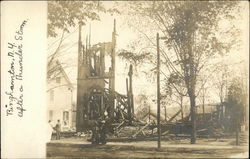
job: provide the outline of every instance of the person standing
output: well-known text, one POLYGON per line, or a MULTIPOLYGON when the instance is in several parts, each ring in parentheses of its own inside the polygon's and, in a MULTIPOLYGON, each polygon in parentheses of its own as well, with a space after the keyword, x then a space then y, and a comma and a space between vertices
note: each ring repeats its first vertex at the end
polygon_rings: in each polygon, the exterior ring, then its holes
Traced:
POLYGON ((56 140, 60 140, 61 134, 60 135, 61 131, 61 125, 60 120, 57 120, 57 123, 55 127, 56 133, 56 140))
POLYGON ((51 121, 51 120, 49 120, 48 123, 48 143, 52 138, 53 127, 51 121))

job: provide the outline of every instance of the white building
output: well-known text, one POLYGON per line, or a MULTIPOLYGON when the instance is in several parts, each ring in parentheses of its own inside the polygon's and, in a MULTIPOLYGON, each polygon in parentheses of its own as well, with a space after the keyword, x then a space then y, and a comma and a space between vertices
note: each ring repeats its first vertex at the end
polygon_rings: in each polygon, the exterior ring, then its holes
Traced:
POLYGON ((48 120, 52 120, 51 121, 54 126, 57 122, 57 120, 60 120, 62 128, 62 131, 70 131, 75 129, 75 122, 76 116, 75 105, 73 101, 73 92, 74 88, 67 75, 59 61, 54 62, 49 68, 48 72, 47 85, 47 106, 48 104, 47 114, 48 120))

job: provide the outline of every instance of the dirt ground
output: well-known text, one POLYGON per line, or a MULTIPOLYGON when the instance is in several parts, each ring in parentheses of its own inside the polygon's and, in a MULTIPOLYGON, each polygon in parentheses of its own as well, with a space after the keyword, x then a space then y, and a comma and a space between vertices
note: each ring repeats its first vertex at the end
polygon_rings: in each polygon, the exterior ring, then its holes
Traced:
POLYGON ((86 141, 86 138, 64 138, 60 140, 53 140, 47 144, 47 157, 50 158, 64 157, 65 158, 73 157, 88 158, 248 158, 248 148, 247 144, 236 146, 234 144, 234 138, 212 139, 198 139, 196 144, 189 144, 189 139, 181 139, 165 141, 162 141, 160 150, 157 149, 157 141, 147 141, 113 142, 115 141, 109 142, 105 145, 92 145, 86 141))

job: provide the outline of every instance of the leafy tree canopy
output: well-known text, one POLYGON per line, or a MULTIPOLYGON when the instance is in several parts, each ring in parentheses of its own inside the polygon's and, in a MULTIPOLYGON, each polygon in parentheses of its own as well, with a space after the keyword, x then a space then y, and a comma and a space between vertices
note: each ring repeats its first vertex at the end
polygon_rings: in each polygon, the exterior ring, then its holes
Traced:
POLYGON ((100 20, 100 18, 99 14, 102 13, 119 13, 119 11, 118 10, 114 8, 110 9, 106 9, 103 3, 98 1, 48 1, 48 29, 47 36, 50 37, 56 37, 57 35, 56 30, 58 29, 63 30, 67 32, 69 32, 69 27, 74 27, 80 23, 83 25, 89 20, 100 20))
MULTIPOLYGON (((238 2, 225 1, 221 2, 217 1, 171 1, 156 1, 152 2, 132 2, 129 6, 134 12, 129 14, 134 14, 133 19, 136 15, 140 17, 137 24, 133 26, 142 31, 139 31, 146 35, 146 39, 150 40, 155 46, 155 39, 153 39, 148 36, 148 32, 144 31, 141 26, 146 19, 151 24, 147 26, 156 28, 164 38, 164 39, 160 41, 164 41, 166 45, 161 45, 161 51, 163 63, 171 74, 178 75, 182 80, 186 80, 186 84, 193 87, 195 85, 200 73, 206 67, 210 60, 212 58, 228 53, 239 40, 239 29, 235 25, 235 19, 239 18, 240 8, 238 2), (221 26, 221 22, 229 22, 233 23, 225 27, 221 26), (194 83, 190 84, 192 80, 194 83)), ((123 56, 126 58, 134 57, 130 56, 123 56)), ((136 21, 132 22, 136 23, 136 21)), ((155 51, 151 53, 155 53, 155 51)))

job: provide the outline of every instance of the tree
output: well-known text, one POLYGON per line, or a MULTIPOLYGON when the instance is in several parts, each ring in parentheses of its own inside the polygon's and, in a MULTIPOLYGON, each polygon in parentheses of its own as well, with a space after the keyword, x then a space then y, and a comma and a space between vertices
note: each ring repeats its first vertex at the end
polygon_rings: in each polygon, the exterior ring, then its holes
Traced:
MULTIPOLYGON (((227 28, 223 28, 218 24, 222 20, 232 22, 236 15, 239 3, 226 1, 221 2, 201 1, 180 1, 176 2, 170 1, 155 1, 153 2, 135 2, 129 7, 134 10, 133 15, 139 15, 144 20, 149 18, 154 25, 164 36, 165 40, 165 44, 161 50, 161 53, 169 72, 174 74, 185 83, 190 102, 191 112, 192 133, 191 134, 191 143, 196 143, 196 126, 195 111, 197 91, 197 86, 199 86, 199 75, 204 69, 211 59, 216 57, 218 55, 222 55, 228 52, 238 40, 234 35, 238 35, 238 30, 232 25, 227 28), (224 36, 230 37, 226 39, 221 38, 224 36)), ((146 34, 146 38, 150 39, 146 34)))
POLYGON ((48 4, 48 29, 47 36, 50 37, 56 37, 58 36, 57 31, 59 29, 69 33, 70 32, 69 28, 77 26, 79 22, 83 25, 84 25, 90 20, 100 20, 100 18, 99 14, 104 13, 119 13, 117 9, 113 8, 114 9, 107 9, 105 8, 103 3, 99 1, 49 1, 48 4))
POLYGON ((245 104, 243 98, 244 98, 244 94, 242 84, 239 78, 236 78, 232 80, 228 90, 228 103, 232 106, 231 117, 239 119, 239 121, 243 121, 243 105, 245 104))
POLYGON ((239 142, 239 134, 240 126, 244 124, 246 116, 246 110, 247 104, 246 99, 247 95, 245 91, 245 87, 246 87, 242 81, 242 77, 240 78, 235 78, 232 80, 228 90, 228 106, 231 122, 230 120, 231 126, 231 130, 233 130, 236 134, 236 143, 238 146, 239 142))
MULTIPOLYGON (((113 8, 107 9, 109 8, 105 8, 103 3, 99 1, 48 1, 48 14, 47 37, 50 38, 55 38, 59 36, 60 36, 56 41, 58 44, 53 53, 48 56, 48 61, 47 66, 48 70, 47 72, 49 78, 49 75, 54 74, 57 69, 57 66, 53 67, 52 64, 59 55, 59 51, 64 47, 63 42, 72 32, 70 34, 70 28, 74 28, 78 26, 79 24, 84 25, 88 22, 94 20, 100 20, 100 14, 105 13, 119 13, 117 9, 113 8), (58 33, 62 31, 61 35, 58 33), (65 36, 68 32, 69 35, 65 36)), ((76 44, 78 42, 74 43, 71 47, 76 44)), ((77 27, 74 32, 79 29, 77 27)))
POLYGON ((208 88, 207 86, 203 85, 201 89, 200 98, 200 102, 202 105, 202 110, 203 118, 202 116, 204 122, 206 120, 205 111, 205 104, 207 96, 208 88))
POLYGON ((164 83, 166 84, 164 88, 164 92, 168 98, 168 100, 173 101, 171 102, 176 103, 180 106, 181 112, 182 122, 184 118, 183 105, 184 107, 184 98, 188 96, 187 94, 187 90, 185 86, 185 84, 182 79, 179 78, 179 76, 173 73, 168 76, 166 80, 168 82, 164 83))
POLYGON ((139 94, 137 97, 135 102, 136 102, 138 106, 137 105, 136 113, 136 117, 140 119, 141 118, 145 117, 145 113, 146 114, 148 113, 150 108, 149 99, 146 95, 142 94, 139 94))

